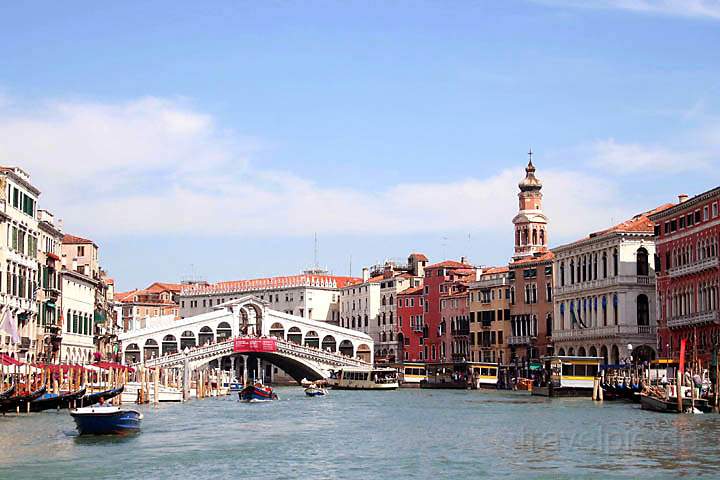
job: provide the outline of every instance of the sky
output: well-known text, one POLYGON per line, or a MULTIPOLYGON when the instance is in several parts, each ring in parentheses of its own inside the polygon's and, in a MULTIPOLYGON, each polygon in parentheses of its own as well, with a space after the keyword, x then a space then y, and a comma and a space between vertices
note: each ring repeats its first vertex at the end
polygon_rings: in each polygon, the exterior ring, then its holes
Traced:
POLYGON ((720 183, 720 0, 345 1, 173 2, 3 2, 0 13, 0 164, 23 167, 41 191, 40 206, 53 212, 68 233, 93 239, 100 245, 101 262, 121 290, 192 277, 213 281, 294 274, 314 265, 314 234, 318 239, 318 264, 339 275, 359 275, 362 267, 423 251, 433 262, 465 256, 478 265, 503 265, 512 255, 517 188, 531 148, 538 177, 544 182, 544 212, 550 217, 550 246, 566 243, 677 198, 678 193, 698 194, 720 183))

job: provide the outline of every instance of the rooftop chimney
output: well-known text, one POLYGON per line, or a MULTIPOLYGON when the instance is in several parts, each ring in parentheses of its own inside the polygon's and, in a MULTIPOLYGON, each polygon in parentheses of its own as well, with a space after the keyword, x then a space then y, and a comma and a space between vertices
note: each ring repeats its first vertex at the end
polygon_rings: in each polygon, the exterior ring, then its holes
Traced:
POLYGON ((363 282, 367 282, 369 279, 369 269, 366 267, 365 266, 362 270, 362 278, 363 282))
POLYGON ((684 194, 679 194, 678 197, 679 203, 681 204, 688 200, 688 195, 683 193, 684 194))

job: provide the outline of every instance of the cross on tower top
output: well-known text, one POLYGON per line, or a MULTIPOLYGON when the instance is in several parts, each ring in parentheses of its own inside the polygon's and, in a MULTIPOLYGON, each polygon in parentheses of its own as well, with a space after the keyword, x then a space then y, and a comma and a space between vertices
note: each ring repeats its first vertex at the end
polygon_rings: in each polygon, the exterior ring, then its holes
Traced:
POLYGON ((532 165, 532 156, 533 154, 532 149, 529 149, 528 155, 529 157, 529 164, 532 165))

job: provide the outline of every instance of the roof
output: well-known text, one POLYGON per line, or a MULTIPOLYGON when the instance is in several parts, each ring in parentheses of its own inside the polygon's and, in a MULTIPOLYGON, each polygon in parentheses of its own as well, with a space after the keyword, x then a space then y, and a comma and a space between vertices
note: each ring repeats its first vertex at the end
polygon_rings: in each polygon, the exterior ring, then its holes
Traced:
POLYGON ((416 287, 412 287, 404 290, 398 293, 398 295, 411 295, 418 294, 423 292, 423 286, 418 286, 416 287))
POLYGON ((136 289, 126 292, 116 292, 114 295, 114 299, 121 302, 126 300, 128 297, 132 297, 136 294, 143 292, 141 291, 136 289))
POLYGON ((666 203, 648 211, 634 215, 633 217, 619 224, 613 226, 607 229, 592 233, 588 236, 582 239, 576 241, 556 248, 561 249, 585 242, 591 239, 598 238, 616 233, 640 233, 653 234, 655 224, 649 217, 667 210, 675 206, 674 204, 666 203))
POLYGON ((300 287, 331 288, 336 289, 343 288, 350 285, 363 283, 361 278, 329 275, 299 274, 301 275, 283 276, 244 280, 219 282, 215 284, 205 285, 183 285, 181 293, 184 295, 197 295, 221 293, 248 292, 273 289, 300 287))
POLYGON ((500 266, 498 267, 488 267, 482 270, 482 275, 488 275, 495 274, 506 273, 510 270, 508 266, 500 266))
POLYGON ((662 211, 653 213, 651 216, 653 221, 657 221, 663 218, 667 218, 678 213, 697 208, 704 202, 717 197, 720 193, 720 187, 716 187, 712 189, 673 205, 672 207, 662 211))
POLYGON ((426 269, 443 268, 461 268, 470 269, 473 267, 468 264, 450 260, 445 261, 441 262, 427 266, 426 269))
POLYGON ((159 282, 155 282, 146 288, 146 290, 153 293, 157 293, 161 292, 168 291, 179 293, 182 289, 183 285, 179 284, 159 282))
POLYGON ((384 275, 382 274, 369 278, 367 282, 368 283, 378 283, 385 279, 384 275))
POLYGON ((536 256, 530 256, 519 259, 510 263, 510 268, 527 264, 548 262, 553 260, 554 256, 554 252, 549 251, 536 256))
POLYGON ((414 258, 420 261, 428 261, 428 257, 423 254, 414 252, 409 255, 409 257, 416 257, 414 258))
POLYGON ((93 244, 95 243, 91 240, 69 234, 65 234, 63 237, 62 243, 65 244, 93 244))

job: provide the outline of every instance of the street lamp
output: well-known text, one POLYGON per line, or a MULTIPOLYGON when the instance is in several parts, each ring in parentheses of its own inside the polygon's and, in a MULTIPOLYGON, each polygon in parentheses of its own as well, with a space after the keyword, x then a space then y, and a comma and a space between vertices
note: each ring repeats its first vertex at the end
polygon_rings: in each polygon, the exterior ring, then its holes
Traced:
POLYGON ((633 360, 632 356, 633 346, 631 343, 628 343, 627 347, 628 353, 628 363, 632 364, 632 360, 633 360))

